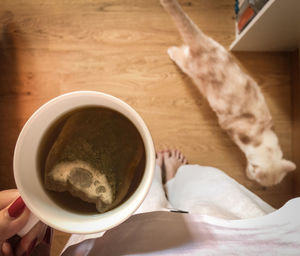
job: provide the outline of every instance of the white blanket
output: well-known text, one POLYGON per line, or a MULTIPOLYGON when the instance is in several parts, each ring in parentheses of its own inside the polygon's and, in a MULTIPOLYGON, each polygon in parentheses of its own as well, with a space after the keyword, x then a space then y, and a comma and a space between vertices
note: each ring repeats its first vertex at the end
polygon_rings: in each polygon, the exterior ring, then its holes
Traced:
POLYGON ((197 165, 187 165, 181 167, 174 178, 168 182, 166 186, 169 202, 166 200, 161 182, 161 171, 159 167, 156 168, 156 174, 151 188, 147 197, 135 215, 119 226, 106 232, 92 235, 72 235, 64 250, 62 256, 73 255, 300 255, 300 219, 298 215, 300 208, 300 198, 292 200, 279 210, 275 210, 251 192, 219 170, 211 167, 204 167, 197 165), (170 208, 188 211, 189 214, 168 212, 170 208))

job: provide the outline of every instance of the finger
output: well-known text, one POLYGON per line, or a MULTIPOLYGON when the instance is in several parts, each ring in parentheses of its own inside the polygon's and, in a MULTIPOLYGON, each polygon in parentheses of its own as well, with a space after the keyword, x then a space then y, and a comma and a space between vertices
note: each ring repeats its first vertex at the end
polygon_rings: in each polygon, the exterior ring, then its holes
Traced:
POLYGON ((0 240, 4 241, 16 234, 16 233, 22 229, 28 220, 30 213, 28 209, 26 207, 21 197, 18 197, 11 205, 5 208, 0 211, 0 240))
POLYGON ((31 255, 30 254, 33 250, 43 239, 45 235, 47 227, 44 223, 40 222, 38 222, 21 240, 16 249, 16 255, 22 255, 26 253, 27 255, 31 255))
POLYGON ((2 246, 2 255, 5 256, 13 256, 13 251, 10 244, 8 242, 4 242, 2 246))
POLYGON ((1 210, 6 207, 10 204, 15 200, 18 198, 19 194, 17 190, 15 189, 12 189, 8 190, 0 191, 0 210, 1 210))

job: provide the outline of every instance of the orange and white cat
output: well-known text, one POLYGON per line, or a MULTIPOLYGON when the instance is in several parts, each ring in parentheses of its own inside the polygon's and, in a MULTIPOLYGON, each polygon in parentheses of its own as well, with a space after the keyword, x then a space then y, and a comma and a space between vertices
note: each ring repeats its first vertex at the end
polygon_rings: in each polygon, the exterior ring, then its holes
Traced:
POLYGON ((280 183, 287 173, 296 169, 294 162, 283 159, 283 155, 276 135, 273 130, 273 124, 271 116, 262 93, 256 82, 253 79, 243 72, 228 51, 222 46, 211 38, 205 35, 190 19, 183 11, 176 0, 161 0, 161 3, 165 9, 172 17, 186 45, 179 47, 172 47, 167 50, 170 57, 185 73, 191 77, 201 92, 207 99, 210 105, 217 115, 220 126, 224 129, 245 154, 248 162, 246 172, 248 177, 264 186, 271 186, 280 183))

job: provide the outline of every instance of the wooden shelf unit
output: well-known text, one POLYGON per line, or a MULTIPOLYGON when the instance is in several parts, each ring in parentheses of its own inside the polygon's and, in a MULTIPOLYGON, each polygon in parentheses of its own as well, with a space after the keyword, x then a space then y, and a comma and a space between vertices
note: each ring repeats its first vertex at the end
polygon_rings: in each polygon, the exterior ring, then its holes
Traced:
POLYGON ((298 43, 300 39, 300 0, 269 0, 255 17, 250 22, 243 31, 239 35, 236 31, 236 38, 230 47, 230 51, 293 51, 298 48, 298 43))

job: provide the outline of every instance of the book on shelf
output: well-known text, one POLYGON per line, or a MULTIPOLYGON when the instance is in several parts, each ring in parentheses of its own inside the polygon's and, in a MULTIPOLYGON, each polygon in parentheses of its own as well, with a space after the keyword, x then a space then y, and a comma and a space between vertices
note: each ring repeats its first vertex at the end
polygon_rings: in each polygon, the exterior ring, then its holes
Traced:
POLYGON ((253 8, 250 6, 249 5, 240 17, 237 25, 238 29, 239 34, 247 25, 253 18, 255 16, 255 12, 253 8))
POLYGON ((261 9, 266 3, 269 0, 236 0, 235 7, 235 11, 236 15, 238 32, 240 33, 249 23, 261 9))

